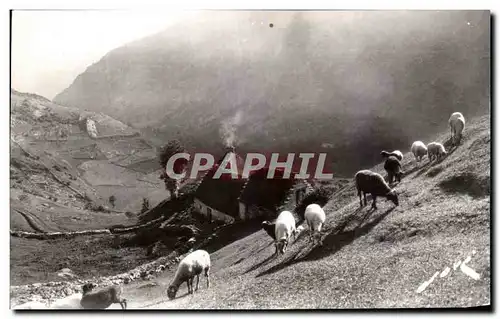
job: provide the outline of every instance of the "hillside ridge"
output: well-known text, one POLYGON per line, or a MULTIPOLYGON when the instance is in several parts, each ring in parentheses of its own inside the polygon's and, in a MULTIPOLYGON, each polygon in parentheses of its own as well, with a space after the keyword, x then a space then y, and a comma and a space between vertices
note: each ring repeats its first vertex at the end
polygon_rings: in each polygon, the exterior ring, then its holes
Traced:
MULTIPOLYGON (((176 299, 168 301, 165 292, 176 269, 171 267, 144 282, 132 282, 124 287, 124 297, 129 300, 129 308, 182 309, 279 309, 332 308, 469 307, 491 305, 490 276, 490 204, 491 186, 490 182, 491 122, 489 115, 468 120, 461 144, 455 148, 450 148, 448 130, 438 135, 434 139, 443 143, 449 151, 447 156, 438 162, 429 163, 427 158, 418 164, 410 152, 404 152, 403 169, 406 173, 401 182, 394 187, 401 198, 397 207, 382 198, 378 200, 378 210, 373 211, 368 207, 361 208, 353 183, 336 192, 324 208, 327 216, 322 247, 310 245, 305 231, 290 246, 284 256, 273 258, 274 249, 271 238, 262 230, 250 234, 222 248, 210 251, 212 263, 210 289, 205 287, 202 280, 201 289, 193 295, 186 295, 186 286, 182 285, 176 299)), ((371 169, 385 175, 382 162, 371 169)))

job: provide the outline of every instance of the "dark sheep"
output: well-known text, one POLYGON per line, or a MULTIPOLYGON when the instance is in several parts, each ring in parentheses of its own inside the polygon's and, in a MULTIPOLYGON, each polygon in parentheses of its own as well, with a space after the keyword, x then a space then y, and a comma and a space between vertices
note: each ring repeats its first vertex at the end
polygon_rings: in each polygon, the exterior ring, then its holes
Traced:
POLYGON ((82 298, 80 302, 81 306, 85 309, 104 309, 108 308, 111 304, 115 303, 119 303, 122 309, 127 309, 127 300, 121 297, 122 292, 122 288, 119 286, 112 286, 101 290, 96 292, 91 292, 98 286, 93 283, 88 283, 82 286, 82 292, 83 290, 82 298))
POLYGON ((391 151, 393 152, 388 152, 384 150, 380 152, 382 156, 388 158, 386 157, 394 156, 400 161, 402 161, 403 157, 403 155, 401 151, 397 150, 391 151))
POLYGON ((399 204, 398 197, 394 190, 391 189, 380 174, 373 172, 369 170, 360 170, 355 175, 355 180, 356 186, 360 200, 360 206, 363 207, 363 203, 361 194, 363 193, 364 201, 364 205, 367 205, 366 194, 369 193, 371 194, 373 199, 372 208, 376 209, 376 199, 378 196, 385 197, 393 202, 397 207, 399 204))
POLYGON ((384 168, 388 174, 388 181, 390 185, 393 181, 395 177, 398 182, 402 181, 401 180, 401 177, 403 173, 401 169, 401 164, 399 160, 394 156, 389 156, 386 160, 384 164, 384 168))

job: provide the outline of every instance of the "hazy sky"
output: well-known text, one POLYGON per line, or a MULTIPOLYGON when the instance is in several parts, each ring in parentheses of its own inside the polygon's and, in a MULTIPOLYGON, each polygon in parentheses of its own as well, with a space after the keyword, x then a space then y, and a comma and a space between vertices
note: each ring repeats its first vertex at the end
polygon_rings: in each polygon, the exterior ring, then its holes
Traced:
POLYGON ((12 88, 24 92, 36 93, 51 99, 71 84, 75 77, 111 50, 129 42, 160 31, 177 21, 190 18, 197 14, 195 11, 170 11, 161 12, 133 11, 14 11, 12 17, 12 88))

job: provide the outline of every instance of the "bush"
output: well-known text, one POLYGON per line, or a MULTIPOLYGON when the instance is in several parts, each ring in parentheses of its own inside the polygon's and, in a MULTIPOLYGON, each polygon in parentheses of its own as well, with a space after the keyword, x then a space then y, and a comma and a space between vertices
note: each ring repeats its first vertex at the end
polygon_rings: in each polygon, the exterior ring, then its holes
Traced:
POLYGON ((300 204, 295 207, 295 213, 303 219, 306 207, 311 204, 316 203, 322 207, 327 204, 334 191, 330 188, 324 187, 320 187, 307 194, 300 203, 300 204))
POLYGON ((177 153, 181 153, 185 151, 185 149, 183 145, 177 140, 171 140, 164 146, 160 149, 158 155, 160 165, 163 169, 165 167, 167 163, 171 156, 177 153))

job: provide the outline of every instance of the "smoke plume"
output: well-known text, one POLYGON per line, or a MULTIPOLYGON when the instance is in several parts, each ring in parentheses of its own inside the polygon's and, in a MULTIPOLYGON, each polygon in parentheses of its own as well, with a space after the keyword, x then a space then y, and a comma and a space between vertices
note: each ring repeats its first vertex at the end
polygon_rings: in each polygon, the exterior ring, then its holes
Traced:
POLYGON ((229 118, 222 121, 221 126, 220 133, 223 140, 224 146, 229 147, 234 147, 238 144, 238 139, 236 133, 237 130, 242 121, 243 112, 240 110, 233 116, 229 118))

